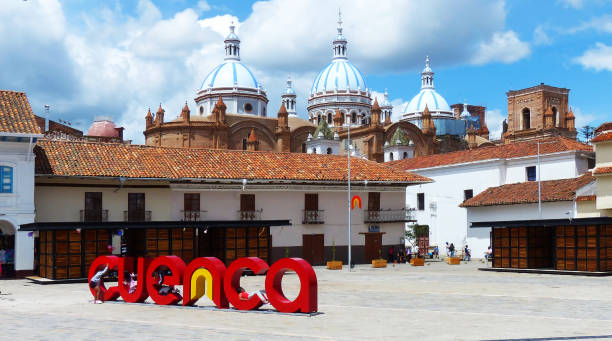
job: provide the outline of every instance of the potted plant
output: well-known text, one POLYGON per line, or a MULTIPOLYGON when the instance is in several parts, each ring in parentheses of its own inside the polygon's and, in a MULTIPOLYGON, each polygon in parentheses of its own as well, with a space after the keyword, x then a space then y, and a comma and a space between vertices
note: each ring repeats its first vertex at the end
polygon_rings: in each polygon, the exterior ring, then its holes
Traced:
POLYGON ((373 259, 372 262, 372 266, 375 268, 382 268, 387 266, 387 260, 383 259, 382 256, 382 251, 383 250, 379 249, 379 255, 378 259, 373 259))
POLYGON ((332 241, 332 260, 327 262, 327 268, 331 270, 341 270, 342 268, 342 261, 336 260, 336 252, 335 241, 332 241))
MULTIPOLYGON (((418 243, 418 238, 424 235, 429 233, 429 229, 428 225, 418 225, 416 224, 409 227, 405 232, 405 238, 411 245, 412 250, 415 250, 418 243)), ((413 253, 413 257, 410 260, 410 264, 414 266, 424 266, 424 258, 418 253, 413 253)))

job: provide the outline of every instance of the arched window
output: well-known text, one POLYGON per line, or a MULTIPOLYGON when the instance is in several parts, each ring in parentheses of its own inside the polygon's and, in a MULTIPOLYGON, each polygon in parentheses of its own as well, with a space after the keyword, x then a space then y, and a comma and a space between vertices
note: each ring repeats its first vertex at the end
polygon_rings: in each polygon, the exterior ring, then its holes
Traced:
POLYGON ((403 159, 406 159, 408 157, 408 153, 407 152, 403 152, 403 159))
POLYGON ((522 110, 523 130, 527 130, 530 129, 530 110, 527 108, 526 108, 522 110))
POLYGON ((558 126, 557 116, 558 116, 557 114, 558 112, 556 107, 552 107, 553 117, 553 126, 558 126))
POLYGON ((333 114, 329 113, 327 115, 327 123, 330 124, 332 123, 332 115, 333 114))
POLYGON ((352 124, 356 123, 357 119, 357 115, 356 112, 352 112, 351 115, 351 123, 354 123, 352 124))
POLYGON ((242 150, 246 150, 247 148, 247 140, 245 137, 242 141, 242 150))
POLYGON ((332 154, 332 148, 330 147, 328 147, 326 153, 328 154, 332 154))
POLYGON ((391 161, 395 159, 394 158, 393 153, 390 153, 389 156, 391 161))
POLYGON ((11 167, 5 166, 1 166, 0 169, 0 180, 1 184, 0 189, 0 193, 12 193, 13 191, 13 168, 11 167))

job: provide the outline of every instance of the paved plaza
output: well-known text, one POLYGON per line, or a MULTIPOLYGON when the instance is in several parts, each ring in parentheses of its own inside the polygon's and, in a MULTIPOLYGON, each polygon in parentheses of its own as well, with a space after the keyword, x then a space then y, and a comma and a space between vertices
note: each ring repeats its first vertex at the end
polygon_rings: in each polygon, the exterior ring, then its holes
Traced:
MULTIPOLYGON (((316 267, 319 289, 319 314, 313 317, 273 313, 222 311, 217 310, 116 303, 92 304, 87 284, 38 285, 25 280, 0 280, 0 313, 3 317, 2 339, 88 340, 117 339, 133 340, 210 339, 239 340, 314 340, 319 339, 360 340, 399 339, 422 340, 456 340, 541 338, 553 340, 566 339, 612 339, 612 277, 590 277, 482 272, 476 269, 484 264, 477 262, 455 266, 435 261, 421 268, 403 264, 377 270, 365 265, 357 266, 353 272, 328 270, 322 267, 316 267)), ((297 275, 287 274, 283 283, 288 297, 295 296, 298 285, 297 275)), ((264 277, 244 277, 240 283, 249 290, 262 288, 264 277)), ((202 299, 200 305, 213 305, 208 300, 202 299)))

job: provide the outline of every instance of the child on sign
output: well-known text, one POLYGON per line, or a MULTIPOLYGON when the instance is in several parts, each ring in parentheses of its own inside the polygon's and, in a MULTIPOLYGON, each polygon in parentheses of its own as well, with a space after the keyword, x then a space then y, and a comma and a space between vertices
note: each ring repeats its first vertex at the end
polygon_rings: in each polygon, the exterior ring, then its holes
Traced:
POLYGON ((257 295, 263 304, 265 304, 269 303, 265 290, 261 290, 249 293, 244 288, 240 287, 239 286, 238 291, 240 300, 247 300, 251 298, 256 295, 257 295))
POLYGON ((109 269, 109 265, 107 263, 105 267, 103 270, 97 272, 91 279, 89 284, 90 288, 94 289, 95 293, 94 300, 93 304, 99 304, 103 303, 103 296, 101 288, 102 281, 102 277, 107 273, 109 269))

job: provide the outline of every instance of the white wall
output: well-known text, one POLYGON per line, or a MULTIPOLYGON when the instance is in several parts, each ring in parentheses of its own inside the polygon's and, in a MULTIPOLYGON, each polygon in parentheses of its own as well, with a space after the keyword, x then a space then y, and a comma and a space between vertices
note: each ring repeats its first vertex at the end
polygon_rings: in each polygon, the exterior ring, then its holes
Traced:
MULTIPOLYGON (((538 203, 533 204, 502 205, 466 208, 467 214, 468 227, 472 222, 495 221, 539 220, 538 203)), ((468 228, 467 233, 467 243, 472 251, 472 257, 481 258, 490 244, 490 228, 468 228)), ((575 218, 575 209, 573 201, 561 201, 559 202, 548 202, 542 203, 542 219, 550 219, 575 218)))
MULTIPOLYGON (((537 165, 537 156, 511 159, 498 159, 424 169, 411 170, 414 172, 433 179, 433 183, 408 187, 406 191, 406 203, 409 207, 417 208, 417 193, 425 193, 425 209, 421 211, 417 210, 416 215, 419 224, 426 224, 430 226, 430 244, 439 246, 442 253, 446 242, 454 243, 456 247, 468 244, 472 248, 473 256, 478 256, 484 252, 488 246, 488 232, 482 231, 468 231, 469 224, 466 209, 458 206, 464 201, 464 190, 472 188, 474 197, 487 188, 526 181, 526 172, 525 167, 537 165), (475 238, 471 244, 469 238, 475 238)), ((544 155, 540 158, 542 180, 547 180, 578 177, 587 169, 587 159, 583 156, 578 156, 574 151, 554 154, 544 155)), ((557 209, 551 211, 559 214, 550 218, 565 218, 565 213, 570 209, 565 209, 562 216, 557 209)), ((519 214, 517 219, 528 219, 522 217, 522 213, 509 209, 514 214, 519 214)), ((505 206, 499 206, 496 210, 503 211, 505 206)), ((489 220, 502 220, 491 216, 489 220)))
POLYGON ((500 168, 497 161, 468 166, 436 169, 424 171, 417 171, 418 174, 432 178, 434 183, 418 185, 407 188, 406 204, 412 208, 417 208, 417 193, 425 193, 425 209, 421 211, 416 210, 416 217, 418 224, 425 224, 430 226, 430 245, 438 245, 444 254, 445 242, 452 243, 457 247, 467 242, 467 218, 465 209, 458 206, 464 201, 464 190, 471 189, 475 195, 487 188, 500 185, 500 168))
POLYGON ((13 168, 13 189, 12 193, 0 193, 0 219, 2 222, 4 233, 15 234, 15 270, 33 270, 33 256, 34 238, 27 232, 19 231, 19 225, 34 222, 34 156, 32 152, 34 145, 27 142, 0 142, 0 166, 8 166, 13 168))

